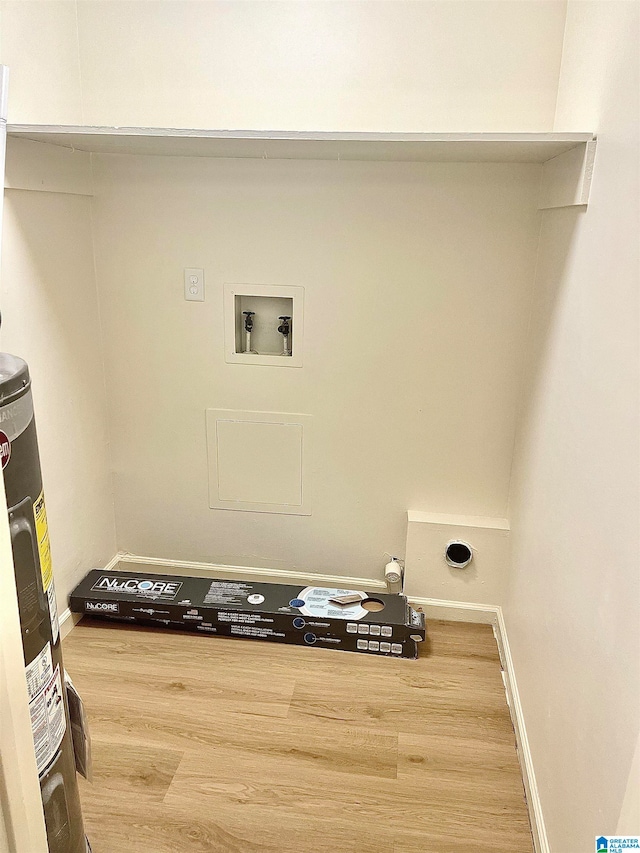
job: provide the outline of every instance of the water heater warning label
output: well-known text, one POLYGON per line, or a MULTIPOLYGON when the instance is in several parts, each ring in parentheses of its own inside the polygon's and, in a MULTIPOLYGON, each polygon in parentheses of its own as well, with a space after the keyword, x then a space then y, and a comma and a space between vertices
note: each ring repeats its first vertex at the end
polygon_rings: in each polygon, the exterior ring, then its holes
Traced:
POLYGON ((59 629, 57 607, 53 577, 51 553, 46 510, 43 491, 33 505, 35 524, 43 586, 44 591, 48 601, 54 646, 58 639, 59 629))
POLYGON ((47 643, 45 647, 27 667, 25 671, 30 702, 41 692, 51 679, 53 674, 53 667, 51 649, 51 644, 47 643))
POLYGON ((66 720, 59 665, 48 682, 30 699, 29 707, 38 774, 42 774, 56 756, 66 729, 66 720))

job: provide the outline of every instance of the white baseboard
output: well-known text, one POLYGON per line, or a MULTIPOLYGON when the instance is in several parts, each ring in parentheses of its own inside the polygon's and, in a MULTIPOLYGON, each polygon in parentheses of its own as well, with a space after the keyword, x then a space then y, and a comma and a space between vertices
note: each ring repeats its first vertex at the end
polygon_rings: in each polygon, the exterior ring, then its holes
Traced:
POLYGON ((105 571, 109 571, 113 570, 121 559, 121 554, 118 552, 109 560, 107 564, 103 567, 105 571))
POLYGON ((59 615, 59 625, 61 638, 64 640, 73 629, 77 623, 82 618, 82 614, 72 613, 69 608, 68 608, 59 615))
POLYGON ((500 608, 492 605, 426 598, 408 596, 411 604, 418 607, 426 614, 427 618, 443 620, 495 625, 497 621, 497 615, 500 608))
POLYGON ((423 598, 410 597, 411 603, 421 608, 428 618, 488 624, 493 625, 502 665, 506 695, 514 728, 519 759, 523 778, 534 844, 535 853, 550 853, 544 820, 526 728, 524 715, 519 695, 516 676, 508 639, 502 608, 498 606, 423 598))
MULTIPOLYGON (((373 589, 385 592, 387 588, 386 582, 382 579, 320 574, 299 571, 257 567, 235 566, 147 557, 124 553, 117 555, 116 564, 119 563, 122 569, 134 564, 137 571, 156 572, 160 570, 170 571, 174 574, 184 574, 208 577, 231 577, 248 580, 252 578, 259 582, 266 582, 314 585, 329 585, 347 588, 358 588, 373 589)), ((115 564, 107 568, 118 568, 115 564)))
POLYGON ((521 766, 534 844, 535 853, 550 853, 541 803, 528 739, 523 711, 519 695, 516 676, 508 639, 502 608, 497 606, 497 618, 494 626, 494 630, 502 664, 507 698, 514 728, 519 759, 521 766))

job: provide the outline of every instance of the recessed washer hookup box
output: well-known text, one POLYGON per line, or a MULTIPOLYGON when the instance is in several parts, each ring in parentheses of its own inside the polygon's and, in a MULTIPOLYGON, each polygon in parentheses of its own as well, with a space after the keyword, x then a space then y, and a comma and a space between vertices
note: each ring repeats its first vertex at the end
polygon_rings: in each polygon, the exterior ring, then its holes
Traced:
POLYGON ((300 645, 330 647, 344 650, 395 657, 417 658, 417 644, 426 636, 424 614, 414 610, 403 596, 318 586, 303 588, 291 585, 116 571, 92 570, 70 595, 70 610, 89 616, 194 631, 216 635, 266 640, 300 645))

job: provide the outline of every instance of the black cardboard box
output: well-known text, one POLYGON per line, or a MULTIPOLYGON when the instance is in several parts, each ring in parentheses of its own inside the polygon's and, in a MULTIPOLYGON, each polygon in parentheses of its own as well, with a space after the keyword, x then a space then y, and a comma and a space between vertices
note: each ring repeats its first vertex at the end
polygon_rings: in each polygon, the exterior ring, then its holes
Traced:
POLYGON ((357 652, 395 657, 417 658, 417 644, 425 638, 425 617, 411 607, 404 596, 325 587, 302 587, 290 585, 116 571, 92 570, 70 595, 70 610, 89 616, 225 636, 267 640, 300 645, 328 647, 357 652), (333 599, 357 595, 358 601, 342 606, 333 599))

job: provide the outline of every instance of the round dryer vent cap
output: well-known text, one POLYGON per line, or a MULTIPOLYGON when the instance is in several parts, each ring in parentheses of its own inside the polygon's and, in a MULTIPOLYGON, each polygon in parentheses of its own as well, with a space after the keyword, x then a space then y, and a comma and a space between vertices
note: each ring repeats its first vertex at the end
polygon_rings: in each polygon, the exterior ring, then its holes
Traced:
POLYGON ((473 550, 469 544, 461 540, 452 540, 447 545, 445 551, 445 560, 451 566, 457 568, 464 568, 469 565, 473 558, 473 550))

